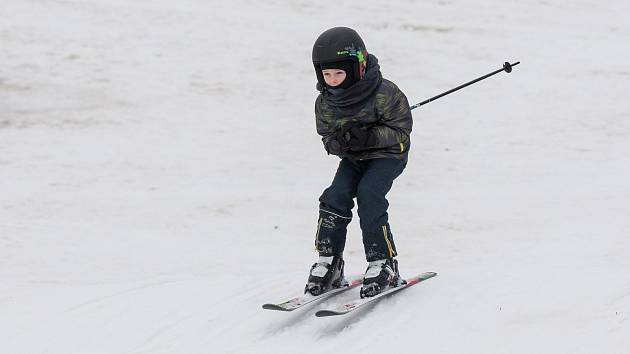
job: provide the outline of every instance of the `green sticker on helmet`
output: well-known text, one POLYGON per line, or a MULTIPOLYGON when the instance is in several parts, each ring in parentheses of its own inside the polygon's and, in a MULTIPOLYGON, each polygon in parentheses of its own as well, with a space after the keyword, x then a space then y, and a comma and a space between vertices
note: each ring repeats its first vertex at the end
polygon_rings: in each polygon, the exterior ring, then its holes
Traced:
POLYGON ((359 62, 363 62, 364 60, 363 52, 360 49, 357 53, 357 57, 359 61, 359 62))

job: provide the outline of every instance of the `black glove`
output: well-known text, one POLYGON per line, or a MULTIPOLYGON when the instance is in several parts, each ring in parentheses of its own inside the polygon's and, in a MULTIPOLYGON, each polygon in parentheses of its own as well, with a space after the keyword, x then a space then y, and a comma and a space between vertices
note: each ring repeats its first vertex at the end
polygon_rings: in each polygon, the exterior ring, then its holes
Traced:
POLYGON ((342 151, 357 151, 364 150, 376 144, 376 136, 372 131, 365 127, 357 125, 351 125, 337 133, 336 140, 340 144, 342 151))
POLYGON ((325 144, 326 152, 327 150, 328 154, 339 155, 343 153, 342 147, 339 141, 334 137, 325 144))

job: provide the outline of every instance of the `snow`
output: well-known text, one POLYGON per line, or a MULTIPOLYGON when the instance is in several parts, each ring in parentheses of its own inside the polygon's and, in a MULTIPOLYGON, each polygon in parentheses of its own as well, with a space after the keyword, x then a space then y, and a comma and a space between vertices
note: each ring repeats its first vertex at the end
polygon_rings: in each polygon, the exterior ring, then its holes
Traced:
MULTIPOLYGON (((360 2, 147 0, 3 0, 0 6, 0 298, 0 341, 3 353, 317 353, 333 351, 348 353, 630 353, 630 236, 630 102, 629 2, 620 0, 555 2, 537 1, 364 1, 360 2), (503 73, 415 110, 410 162, 390 194, 390 214, 403 276, 436 270, 439 276, 361 311, 339 318, 314 318, 314 312, 336 303, 331 300, 291 314, 261 310, 262 303, 283 300, 301 291, 315 256, 313 248, 318 196, 331 180, 338 160, 325 154, 314 128, 313 107, 315 78, 310 60, 311 45, 321 31, 338 24, 353 27, 364 37, 368 50, 378 56, 384 76, 396 82, 413 104, 496 69, 506 60, 523 62, 509 74, 503 73)), ((346 256, 346 274, 361 274, 366 268, 357 220, 350 225, 346 256)), ((358 295, 348 291, 337 302, 358 295)))

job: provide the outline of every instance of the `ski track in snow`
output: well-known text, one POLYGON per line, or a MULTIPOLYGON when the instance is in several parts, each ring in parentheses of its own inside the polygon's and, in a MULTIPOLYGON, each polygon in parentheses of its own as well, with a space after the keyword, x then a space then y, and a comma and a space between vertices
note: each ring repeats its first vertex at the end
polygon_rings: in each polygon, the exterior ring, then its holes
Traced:
MULTIPOLYGON (((0 7, 0 214, 0 341, 3 353, 153 353, 320 353, 331 349, 350 353, 630 353, 630 282, 627 277, 630 249, 630 118, 627 1, 472 1, 321 3, 302 1, 237 1, 5 0, 0 7), (330 181, 338 160, 325 154, 313 123, 314 78, 310 55, 313 41, 322 30, 339 24, 356 28, 379 60, 385 77, 398 84, 413 104, 500 67, 505 60, 523 62, 510 74, 503 73, 415 110, 410 162, 390 194, 390 215, 403 276, 436 270, 438 277, 341 318, 314 318, 314 312, 359 295, 355 290, 291 313, 263 311, 261 304, 284 300, 301 291, 312 261, 318 196, 330 181)), ((346 255, 346 274, 362 274, 365 264, 357 219, 350 226, 346 255)))

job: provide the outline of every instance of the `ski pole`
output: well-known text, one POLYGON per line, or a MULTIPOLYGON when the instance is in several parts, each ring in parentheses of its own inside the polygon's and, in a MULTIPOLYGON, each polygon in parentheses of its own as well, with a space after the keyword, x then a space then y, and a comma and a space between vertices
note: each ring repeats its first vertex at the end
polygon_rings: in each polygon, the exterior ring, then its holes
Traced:
POLYGON ((496 74, 503 71, 509 73, 512 71, 512 67, 517 65, 521 62, 516 62, 512 64, 505 62, 502 68, 485 75, 473 80, 452 89, 442 93, 426 100, 411 106, 409 110, 412 110, 430 102, 463 88, 496 74))

